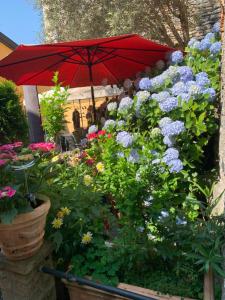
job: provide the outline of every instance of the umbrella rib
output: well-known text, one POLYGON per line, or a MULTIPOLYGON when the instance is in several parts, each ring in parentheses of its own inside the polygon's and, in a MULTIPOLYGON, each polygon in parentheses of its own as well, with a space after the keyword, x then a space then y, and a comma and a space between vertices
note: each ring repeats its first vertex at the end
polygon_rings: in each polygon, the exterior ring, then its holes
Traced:
MULTIPOLYGON (((51 53, 47 55, 47 54, 45 55, 33 58, 26 59, 18 61, 13 63, 2 65, 0 65, 0 69, 1 68, 14 65, 22 63, 31 61, 40 59, 56 55, 61 54, 63 53, 58 52, 60 53, 51 53)), ((64 53, 71 52, 71 48, 70 50, 64 52, 64 53)))
MULTIPOLYGON (((33 75, 27 79, 25 80, 28 81, 36 77, 50 68, 51 68, 60 63, 64 62, 67 58, 64 58, 64 59, 55 63, 51 65, 50 65, 43 70, 42 70, 39 72, 33 75)), ((19 84, 22 85, 23 85, 23 81, 19 84)))
POLYGON ((79 55, 82 60, 83 60, 84 64, 88 64, 88 61, 83 57, 85 56, 83 56, 79 53, 78 49, 74 48, 73 47, 74 54, 75 54, 79 55))
POLYGON ((65 58, 69 60, 66 62, 70 63, 81 64, 83 65, 84 63, 78 60, 76 60, 70 57, 67 57, 63 54, 59 54, 60 56, 65 58), (70 60, 72 61, 69 61, 70 60))
MULTIPOLYGON (((115 49, 111 50, 113 51, 107 52, 106 53, 108 54, 106 54, 102 57, 98 59, 94 62, 91 63, 94 65, 100 63, 104 61, 105 61, 105 60, 107 57, 108 56, 115 52, 115 49)), ((114 55, 110 56, 112 57, 108 57, 108 59, 114 58, 116 56, 114 55)))
POLYGON ((134 59, 125 57, 121 55, 117 54, 114 55, 117 57, 119 57, 126 60, 131 61, 135 63, 140 64, 145 66, 148 65, 142 62, 140 62, 134 59))
POLYGON ((106 66, 104 62, 102 62, 104 66, 106 69, 107 71, 108 69, 108 72, 112 74, 112 75, 116 80, 119 84, 120 81, 114 73, 106 66))

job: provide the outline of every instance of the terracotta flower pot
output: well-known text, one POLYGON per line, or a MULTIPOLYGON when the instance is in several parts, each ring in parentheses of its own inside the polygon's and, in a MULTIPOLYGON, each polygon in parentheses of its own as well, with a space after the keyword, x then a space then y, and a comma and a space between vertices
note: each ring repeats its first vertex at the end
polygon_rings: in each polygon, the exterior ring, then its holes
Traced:
POLYGON ((11 224, 0 224, 0 247, 3 254, 10 260, 22 260, 32 256, 39 250, 43 243, 43 239, 45 231, 46 217, 48 213, 50 206, 50 199, 47 197, 42 195, 38 195, 39 200, 43 201, 39 206, 32 211, 27 213, 17 215, 11 224))
MULTIPOLYGON (((65 280, 63 280, 63 281, 68 289, 69 290, 70 300, 116 300, 129 299, 117 295, 108 293, 104 291, 98 290, 84 285, 80 285, 74 282, 69 282, 65 280)), ((155 299, 162 300, 193 300, 195 299, 186 298, 178 296, 163 295, 158 292, 151 290, 128 284, 120 283, 118 286, 118 288, 122 289, 142 295, 142 296, 151 297, 155 299)))

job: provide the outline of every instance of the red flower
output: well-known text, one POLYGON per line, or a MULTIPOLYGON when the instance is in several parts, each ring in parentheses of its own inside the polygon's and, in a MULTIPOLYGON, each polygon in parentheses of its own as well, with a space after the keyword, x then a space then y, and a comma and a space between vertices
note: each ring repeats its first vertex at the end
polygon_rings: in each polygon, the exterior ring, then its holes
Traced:
POLYGON ((90 140, 96 139, 98 136, 96 133, 89 133, 91 134, 87 134, 87 139, 90 140))
POLYGON ((94 163, 94 159, 87 159, 85 162, 87 165, 92 166, 94 163))
POLYGON ((99 131, 98 132, 98 136, 102 136, 106 134, 106 131, 105 130, 101 130, 99 131))
POLYGON ((83 158, 87 157, 87 152, 86 151, 82 151, 79 157, 80 159, 84 159, 83 158))
POLYGON ((113 136, 110 134, 108 134, 108 138, 111 138, 113 136))

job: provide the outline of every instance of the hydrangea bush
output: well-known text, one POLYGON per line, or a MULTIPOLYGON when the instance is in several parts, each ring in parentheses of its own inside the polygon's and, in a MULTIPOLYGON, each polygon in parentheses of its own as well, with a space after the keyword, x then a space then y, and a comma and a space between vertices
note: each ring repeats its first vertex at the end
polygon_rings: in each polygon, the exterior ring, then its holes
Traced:
MULTIPOLYGON (((169 272, 172 270, 178 281, 183 276, 187 286, 193 287, 192 279, 202 280, 193 263, 187 262, 189 253, 199 250, 197 246, 193 249, 193 245, 198 245, 202 235, 198 228, 205 228, 204 234, 209 236, 206 252, 214 251, 217 244, 214 234, 216 230, 207 231, 199 215, 203 216, 210 193, 204 193, 202 185, 211 183, 217 175, 213 170, 214 166, 212 143, 218 129, 217 110, 219 87, 219 75, 221 48, 218 30, 215 25, 214 32, 209 34, 201 41, 191 40, 185 52, 175 51, 170 57, 170 63, 165 70, 166 63, 161 61, 156 64, 155 76, 151 78, 145 77, 140 80, 138 89, 133 97, 124 97, 119 104, 115 102, 108 104, 109 118, 101 129, 94 125, 89 128, 87 136, 88 147, 79 154, 79 163, 70 171, 78 174, 67 180, 65 186, 72 185, 77 177, 79 183, 74 188, 73 195, 79 186, 87 187, 93 193, 104 195, 102 203, 99 199, 84 202, 88 204, 87 212, 95 208, 100 214, 102 208, 107 219, 104 219, 104 228, 100 218, 88 214, 76 219, 80 232, 74 231, 75 216, 69 226, 66 222, 67 215, 61 219, 61 209, 56 220, 51 221, 55 231, 54 237, 59 237, 62 253, 69 246, 72 269, 75 274, 83 276, 88 275, 103 282, 110 284, 120 281, 135 284, 144 283, 143 274, 149 275, 156 265, 160 265, 169 272), (66 240, 67 231, 72 235, 66 240), (93 222, 98 219, 99 227, 93 222), (137 273, 140 269, 142 274, 137 273)), ((201 287, 187 293, 184 289, 179 292, 180 296, 201 297, 201 287)), ((160 291, 166 293, 175 292, 162 284, 160 291)), ((69 173, 66 167, 60 176, 67 177, 69 173)), ((73 213, 72 206, 83 201, 76 201, 68 206, 73 213)), ((200 261, 207 262, 211 259, 206 256, 200 261)))

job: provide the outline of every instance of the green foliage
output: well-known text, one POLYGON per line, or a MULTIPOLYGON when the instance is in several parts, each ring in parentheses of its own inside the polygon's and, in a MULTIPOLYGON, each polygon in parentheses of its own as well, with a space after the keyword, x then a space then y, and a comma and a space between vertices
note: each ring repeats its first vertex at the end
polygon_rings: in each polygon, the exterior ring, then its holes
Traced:
POLYGON ((67 89, 61 87, 58 81, 58 73, 54 73, 53 82, 55 85, 53 89, 39 96, 40 100, 40 108, 43 119, 42 125, 45 131, 47 140, 49 140, 57 142, 57 138, 60 131, 64 129, 65 123, 65 118, 64 114, 66 110, 65 104, 66 105, 69 94, 67 89))
MULTIPOLYGON (((9 155, 13 153, 13 157, 9 157, 1 160, 0 171, 0 222, 10 224, 17 215, 31 211, 39 205, 37 194, 41 194, 48 195, 49 191, 49 188, 46 183, 51 176, 51 171, 52 166, 49 160, 53 154, 49 153, 44 153, 37 151, 33 152, 28 148, 21 148, 21 146, 4 152, 1 148, 0 151, 0 155, 9 155)), ((12 146, 15 144, 7 144, 6 146, 12 146)))
POLYGON ((0 82, 0 139, 1 143, 8 143, 14 141, 21 140, 25 142, 28 138, 28 129, 26 120, 25 115, 23 111, 15 85, 11 82, 6 80, 0 82))
POLYGON ((148 38, 158 40, 171 46, 179 45, 181 48, 188 42, 189 36, 189 22, 193 20, 188 1, 184 0, 143 0, 139 2, 134 0, 126 1, 121 1, 113 0, 109 1, 105 0, 98 0, 93 2, 83 0, 81 6, 78 0, 37 0, 34 2, 38 3, 43 10, 45 18, 47 22, 46 26, 45 37, 47 41, 65 41, 77 39, 83 39, 117 35, 131 33, 137 33, 148 38))

